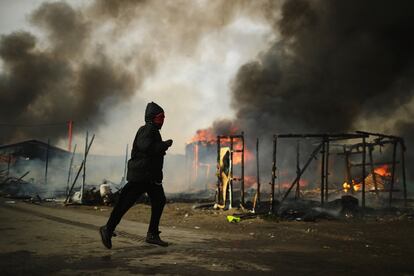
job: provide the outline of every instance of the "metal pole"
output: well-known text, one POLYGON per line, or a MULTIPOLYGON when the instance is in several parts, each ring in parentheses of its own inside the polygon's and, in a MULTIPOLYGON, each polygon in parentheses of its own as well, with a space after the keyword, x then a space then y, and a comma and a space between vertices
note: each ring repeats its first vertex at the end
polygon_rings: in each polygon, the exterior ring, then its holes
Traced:
POLYGON ((220 160, 220 149, 221 145, 220 136, 217 136, 217 183, 216 200, 216 204, 219 205, 220 203, 220 199, 221 199, 220 195, 221 195, 220 189, 221 177, 220 160))
MULTIPOLYGON (((256 156, 257 180, 257 192, 256 190, 257 195, 256 198, 256 202, 259 202, 260 204, 260 175, 259 158, 259 138, 257 138, 256 143, 256 156)), ((257 206, 257 203, 256 204, 257 206)))
POLYGON ((86 133, 85 146, 84 159, 83 174, 81 190, 81 203, 83 203, 84 189, 86 177, 86 160, 87 156, 88 138, 88 130, 86 133))
POLYGON ((275 188, 276 170, 276 162, 277 144, 277 137, 278 136, 274 135, 273 140, 273 155, 272 170, 271 189, 271 214, 274 214, 274 210, 275 194, 274 192, 275 188))
POLYGON ((69 189, 69 185, 72 169, 72 167, 73 163, 76 150, 77 144, 75 144, 74 148, 70 161, 68 173, 67 186, 66 191, 66 195, 68 195, 69 189))
POLYGON ((324 193, 325 175, 325 140, 322 140, 322 148, 321 152, 322 156, 321 163, 321 184, 320 188, 321 198, 321 206, 325 205, 324 204, 324 193))
POLYGON ((47 185, 48 169, 49 155, 50 139, 48 139, 46 152, 46 156, 45 171, 45 185, 47 185))
POLYGON ((401 156, 401 160, 403 183, 404 201, 404 207, 407 207, 407 194, 406 179, 406 175, 405 158, 405 150, 406 152, 405 144, 403 139, 400 139, 401 156))
POLYGON ((392 167, 391 184, 389 194, 389 207, 391 207, 392 203, 393 192, 395 179, 396 161, 397 142, 398 141, 394 141, 393 146, 393 154, 392 167))
POLYGON ((363 148, 362 151, 362 209, 364 212, 365 208, 365 193, 366 187, 365 183, 366 173, 366 139, 364 136, 362 139, 363 148))
POLYGON ((244 161, 245 147, 244 132, 241 132, 242 146, 242 150, 241 155, 242 153, 241 160, 241 204, 244 205, 245 203, 245 189, 244 168, 244 161))
POLYGON ((328 202, 328 189, 329 169, 329 165, 330 149, 330 145, 329 140, 326 140, 326 153, 325 167, 326 165, 325 172, 325 202, 328 202))

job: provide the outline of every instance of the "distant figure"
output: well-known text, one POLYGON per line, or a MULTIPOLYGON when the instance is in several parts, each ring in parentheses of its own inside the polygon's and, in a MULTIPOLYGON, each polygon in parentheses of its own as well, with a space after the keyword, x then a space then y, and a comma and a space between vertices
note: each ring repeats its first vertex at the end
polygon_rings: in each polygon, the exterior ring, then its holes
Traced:
POLYGON ((164 111, 160 106, 153 102, 147 104, 145 115, 145 125, 139 128, 134 141, 130 160, 128 162, 127 183, 123 188, 118 202, 115 206, 106 225, 100 228, 100 233, 104 246, 109 249, 112 247, 111 238, 116 227, 119 223, 122 217, 134 204, 141 195, 146 192, 150 198, 151 204, 151 218, 147 235, 145 242, 162 246, 168 246, 168 243, 161 240, 159 228, 159 223, 166 200, 162 184, 163 176, 163 167, 164 155, 173 142, 172 139, 163 142, 159 131, 163 124, 165 116, 164 111))

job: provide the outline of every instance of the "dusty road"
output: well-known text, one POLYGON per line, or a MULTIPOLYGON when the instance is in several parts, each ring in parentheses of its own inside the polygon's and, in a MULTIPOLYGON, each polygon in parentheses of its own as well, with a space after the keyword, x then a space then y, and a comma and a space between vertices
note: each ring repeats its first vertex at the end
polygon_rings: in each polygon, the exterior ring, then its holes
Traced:
MULTIPOLYGON (((304 223, 279 223, 263 221, 248 221, 233 225, 226 224, 221 228, 209 227, 207 221, 195 228, 194 223, 199 222, 204 214, 190 214, 186 223, 173 216, 174 205, 167 208, 165 216, 170 218, 163 223, 162 236, 172 244, 167 249, 147 244, 143 242, 147 227, 145 223, 139 222, 139 212, 148 211, 147 207, 137 206, 132 208, 127 219, 135 216, 135 221, 123 220, 118 230, 119 236, 113 239, 113 250, 107 250, 101 244, 97 228, 104 223, 109 212, 94 212, 92 207, 87 210, 37 205, 0 198, 0 267, 1 275, 127 275, 131 274, 190 275, 230 274, 245 275, 261 274, 278 275, 414 275, 412 260, 414 249, 414 223, 410 221, 346 223, 342 222, 304 223)), ((216 224, 221 224, 223 220, 216 219, 216 224)))

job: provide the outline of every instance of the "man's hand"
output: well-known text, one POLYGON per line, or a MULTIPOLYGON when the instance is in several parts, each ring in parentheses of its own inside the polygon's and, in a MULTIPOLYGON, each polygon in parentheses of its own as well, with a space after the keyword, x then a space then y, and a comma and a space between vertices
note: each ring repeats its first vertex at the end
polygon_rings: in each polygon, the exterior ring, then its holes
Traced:
POLYGON ((173 141, 174 140, 170 139, 166 141, 165 140, 165 144, 169 147, 171 147, 172 143, 173 145, 173 141))

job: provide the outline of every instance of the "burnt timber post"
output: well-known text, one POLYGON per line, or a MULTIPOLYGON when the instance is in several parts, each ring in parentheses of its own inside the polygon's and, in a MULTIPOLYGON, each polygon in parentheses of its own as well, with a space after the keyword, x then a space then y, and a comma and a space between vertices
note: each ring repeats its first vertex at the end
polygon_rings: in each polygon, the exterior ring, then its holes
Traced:
MULTIPOLYGON (((83 159, 79 169, 72 184, 71 188, 70 188, 67 196, 64 202, 65 205, 68 201, 73 189, 81 172, 85 163, 85 159, 83 159)), ((86 152, 85 156, 87 156, 89 152, 95 137, 95 134, 93 134, 91 141, 90 141, 88 146, 86 152)))
POLYGON ((47 185, 48 171, 49 156, 50 140, 49 138, 47 142, 46 154, 45 171, 45 180, 44 178, 45 185, 47 185))
POLYGON ((373 152, 374 148, 373 145, 369 145, 368 147, 369 153, 369 159, 371 170, 371 174, 373 178, 375 192, 377 196, 378 194, 378 190, 377 179, 376 177, 374 164, 373 157, 373 152))
POLYGON ((271 214, 274 214, 275 204, 275 188, 276 170, 276 163, 277 145, 277 137, 275 134, 273 137, 273 154, 272 169, 271 188, 271 214))
POLYGON ((88 139, 88 131, 86 132, 85 145, 84 160, 83 173, 81 189, 81 197, 80 202, 83 203, 84 191, 85 182, 86 178, 86 161, 87 157, 88 139))
POLYGON ((366 173, 366 139, 364 136, 362 139, 362 209, 364 212, 365 206, 365 191, 366 187, 365 183, 366 173))
MULTIPOLYGON (((260 175, 259 158, 259 138, 257 138, 256 143, 256 156, 257 180, 256 202, 259 203, 260 203, 260 175)), ((242 196, 242 200, 243 202, 243 198, 242 196)), ((243 196, 243 193, 242 194, 243 196)))
POLYGON ((295 200, 300 198, 300 163, 300 142, 301 141, 297 140, 296 155, 296 173, 298 180, 296 186, 295 200))
POLYGON ((221 177, 220 160, 220 155, 221 141, 220 136, 217 136, 217 184, 216 199, 216 203, 219 204, 220 204, 220 196, 221 194, 220 189, 221 177))
POLYGON ((321 184, 320 188, 321 198, 321 206, 325 205, 324 204, 324 192, 325 174, 325 140, 323 139, 321 143, 321 152, 322 156, 321 163, 321 184))
POLYGON ((68 173, 67 186, 66 191, 66 195, 68 195, 69 190, 69 186, 71 175, 73 163, 76 150, 77 144, 75 144, 70 161, 68 173))
POLYGON ((11 158, 11 154, 9 152, 8 157, 7 172, 7 177, 9 177, 10 171, 11 158))
POLYGON ((404 207, 407 207, 407 193, 406 180, 406 176, 405 157, 405 153, 406 149, 404 141, 405 140, 401 138, 399 142, 400 142, 401 156, 401 165, 403 181, 404 202, 404 207))
MULTIPOLYGON (((244 173, 244 159, 245 147, 244 132, 241 132, 242 147, 241 158, 241 204, 244 205, 245 203, 245 190, 244 173)), ((260 186, 259 187, 260 189, 260 186)))
POLYGON ((234 144, 233 137, 230 137, 230 168, 229 173, 230 177, 229 186, 229 208, 230 210, 233 206, 233 159, 234 155, 233 153, 234 147, 233 142, 234 144))
POLYGON ((389 193, 389 207, 391 207, 392 203, 393 192, 394 188, 395 180, 396 162, 397 140, 394 140, 393 145, 393 155, 392 164, 391 181, 389 193))
POLYGON ((325 202, 328 202, 328 186, 329 168, 329 160, 330 150, 329 139, 326 139, 326 143, 325 141, 326 146, 325 155, 326 153, 325 168, 325 202))

